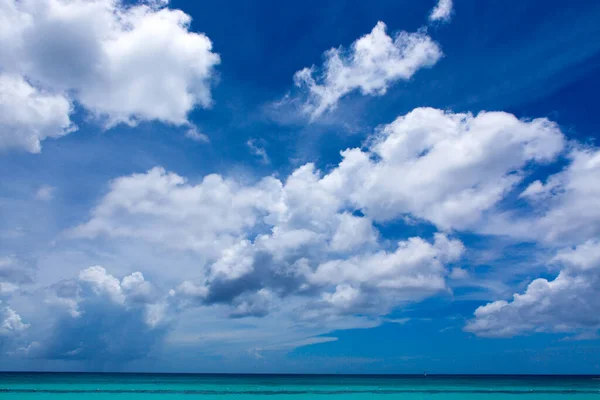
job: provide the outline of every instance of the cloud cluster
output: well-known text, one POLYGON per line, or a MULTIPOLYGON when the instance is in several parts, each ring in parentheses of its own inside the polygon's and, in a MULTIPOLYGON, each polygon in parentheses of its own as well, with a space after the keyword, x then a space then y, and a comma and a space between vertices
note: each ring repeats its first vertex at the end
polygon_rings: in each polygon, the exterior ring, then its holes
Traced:
MULTIPOLYGON (((114 179, 90 215, 89 219, 69 232, 69 241, 124 244, 129 251, 169 254, 147 272, 168 286, 159 291, 138 272, 119 280, 100 267, 87 268, 76 279, 55 284, 46 302, 59 311, 53 336, 30 349, 32 354, 47 358, 82 359, 102 351, 111 357, 120 352, 126 360, 141 357, 167 334, 170 325, 165 315, 187 315, 192 310, 228 317, 228 321, 247 319, 273 325, 285 321, 289 341, 302 340, 334 329, 376 325, 381 317, 406 304, 449 291, 448 280, 463 280, 468 274, 459 266, 466 247, 452 235, 454 231, 493 232, 518 238, 526 231, 536 240, 554 244, 567 236, 583 240, 596 234, 596 223, 586 226, 583 221, 594 221, 596 210, 589 206, 596 197, 597 153, 592 149, 571 147, 567 154, 570 161, 564 170, 543 181, 523 184, 532 169, 555 160, 566 150, 565 138, 557 125, 545 119, 522 120, 503 112, 457 113, 421 107, 380 128, 360 147, 341 151, 341 162, 324 172, 309 163, 298 168, 285 179, 268 176, 253 182, 212 174, 195 181, 159 167, 114 179), (382 236, 377 227, 390 221, 411 224, 427 221, 439 230, 430 237, 410 237, 397 240, 382 236), (533 209, 525 217, 517 210, 507 212, 502 204, 508 196, 519 197, 533 209), (170 268, 173 259, 194 260, 179 268, 170 268), (140 340, 115 342, 115 337, 133 335, 140 340)), ((534 325, 543 331, 583 330, 586 321, 559 322, 565 314, 546 311, 546 320, 536 303, 551 304, 559 295, 593 307, 593 272, 582 278, 581 268, 566 267, 555 281, 535 281, 523 297, 516 296, 512 303, 497 302, 480 309, 467 329, 483 336, 504 336, 527 332, 534 325), (580 285, 591 284, 587 293, 580 285), (530 318, 536 312, 541 320, 530 318)), ((565 254, 554 261, 566 266, 565 254)))
POLYGON ((155 120, 180 125, 188 124, 187 113, 197 106, 208 107, 211 103, 210 87, 215 65, 219 64, 219 56, 212 52, 212 43, 205 35, 190 32, 191 17, 182 11, 166 8, 164 2, 143 3, 130 5, 118 0, 69 1, 63 0, 4 0, 0 4, 0 116, 0 148, 18 148, 33 152, 40 152, 40 141, 50 137, 59 137, 75 130, 71 117, 74 101, 103 121, 108 127, 120 123, 134 125, 140 121, 155 120))
POLYGON ((348 50, 341 47, 328 50, 324 55, 325 60, 323 66, 319 68, 314 66, 297 71, 294 77, 296 86, 306 91, 306 100, 301 109, 314 120, 327 111, 335 108, 339 100, 349 93, 358 90, 364 95, 379 96, 385 94, 388 88, 396 82, 409 79, 420 69, 433 66, 442 56, 442 52, 437 44, 426 34, 419 32, 415 33, 401 32, 392 37, 386 33, 386 25, 382 22, 378 22, 371 32, 356 40, 348 50))
POLYGON ((557 126, 545 119, 522 121, 507 113, 456 114, 428 108, 417 109, 382 128, 368 140, 365 149, 354 148, 342 152, 342 162, 325 174, 309 164, 299 167, 284 181, 268 176, 251 185, 217 175, 208 175, 196 184, 159 168, 113 180, 108 193, 92 212, 90 220, 74 229, 73 234, 80 238, 130 240, 175 251, 195 253, 198 261, 197 274, 176 287, 173 296, 186 305, 226 304, 230 307, 229 315, 235 317, 267 315, 282 298, 305 297, 327 315, 361 313, 382 315, 401 304, 421 299, 446 290, 447 266, 459 261, 464 249, 462 243, 443 233, 436 234, 431 240, 415 237, 394 243, 380 237, 373 221, 427 220, 445 231, 472 228, 523 180, 526 165, 552 161, 564 146, 564 138, 557 126))
MULTIPOLYGON (((545 118, 522 120, 503 112, 457 113, 430 108, 418 108, 381 127, 359 147, 342 150, 340 161, 326 171, 305 163, 284 179, 270 175, 252 182, 216 174, 189 179, 160 167, 116 178, 85 221, 59 238, 71 244, 127 246, 127 253, 163 254, 143 271, 163 288, 150 283, 135 265, 144 264, 138 259, 116 272, 96 265, 82 270, 73 278, 30 290, 44 299, 40 315, 18 308, 33 298, 21 288, 32 279, 14 257, 0 257, 0 347, 23 341, 29 343, 12 354, 55 360, 91 360, 102 363, 131 361, 146 356, 170 334, 174 317, 184 324, 197 315, 227 322, 204 329, 206 343, 223 338, 219 326, 240 328, 228 333, 235 343, 281 340, 250 349, 260 358, 262 352, 336 339, 317 336, 333 330, 375 326, 388 314, 409 303, 451 291, 450 286, 472 278, 460 264, 467 250, 456 232, 506 236, 515 241, 528 241, 545 246, 553 255, 547 266, 554 278, 533 280, 523 292, 478 308, 464 330, 485 337, 509 337, 539 332, 574 334, 576 338, 595 337, 600 329, 600 149, 567 142, 558 126, 545 118), (387 223, 430 224, 436 231, 423 237, 385 237, 379 229, 387 223), (558 161, 564 155, 563 170, 532 182, 528 175, 543 165, 558 161)), ((207 35, 192 32, 190 15, 168 7, 168 0, 0 0, 0 151, 14 148, 38 154, 44 140, 76 132, 74 113, 83 109, 107 128, 120 124, 133 126, 143 121, 158 121, 187 128, 186 137, 198 142, 210 141, 187 119, 191 109, 211 106, 211 87, 219 60, 207 35)), ((411 79, 419 70, 435 65, 444 54, 425 29, 389 35, 381 21, 371 31, 346 47, 333 48, 324 53, 323 65, 297 70, 294 77, 302 113, 313 120, 336 108, 342 98, 356 92, 366 96, 381 96, 397 82, 411 79)), ((453 0, 439 0, 429 16, 429 23, 448 22, 453 14, 453 0)), ((249 139, 245 146, 265 165, 271 162, 261 139, 249 139)), ((34 197, 50 205, 55 187, 42 184, 34 197)))
MULTIPOLYGON (((284 183, 270 176, 248 187, 216 175, 207 176, 195 186, 179 176, 156 167, 144 174, 136 174, 113 181, 109 192, 95 209, 90 220, 73 231, 76 236, 90 239, 102 237, 140 241, 178 251, 196 253, 198 262, 197 280, 182 282, 172 295, 186 304, 227 304, 231 306, 230 315, 234 317, 265 315, 279 298, 335 291, 340 283, 352 284, 356 290, 383 291, 394 288, 397 298, 409 301, 444 289, 445 263, 457 260, 462 251, 462 244, 443 235, 436 236, 433 243, 417 238, 391 245, 380 241, 376 230, 367 216, 356 216, 349 212, 344 201, 331 189, 329 176, 324 176, 310 164, 297 169, 284 183), (334 272, 341 267, 350 274, 345 278, 334 272)), ((374 312, 386 312, 386 307, 374 312)))

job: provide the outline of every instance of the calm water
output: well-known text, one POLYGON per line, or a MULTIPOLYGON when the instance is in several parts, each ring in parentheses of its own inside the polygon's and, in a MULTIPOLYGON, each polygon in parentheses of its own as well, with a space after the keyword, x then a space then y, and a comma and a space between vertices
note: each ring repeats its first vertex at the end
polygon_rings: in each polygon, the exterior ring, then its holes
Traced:
POLYGON ((343 399, 430 399, 443 400, 466 399, 565 399, 569 398, 584 399, 600 399, 600 378, 590 377, 548 377, 506 376, 500 377, 466 376, 323 376, 239 375, 173 375, 151 374, 60 374, 0 373, 0 399, 164 399, 177 399, 190 398, 244 400, 263 398, 276 399, 343 399))

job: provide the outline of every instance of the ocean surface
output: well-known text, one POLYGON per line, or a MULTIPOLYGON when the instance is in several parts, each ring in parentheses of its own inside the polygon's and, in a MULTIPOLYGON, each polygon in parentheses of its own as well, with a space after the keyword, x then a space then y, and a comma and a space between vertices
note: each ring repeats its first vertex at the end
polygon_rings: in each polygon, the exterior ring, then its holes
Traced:
POLYGON ((58 373, 0 373, 0 399, 164 399, 188 399, 192 398, 242 400, 266 398, 274 399, 424 399, 447 400, 470 399, 600 399, 600 377, 583 376, 384 376, 312 375, 213 375, 173 374, 80 374, 58 373))

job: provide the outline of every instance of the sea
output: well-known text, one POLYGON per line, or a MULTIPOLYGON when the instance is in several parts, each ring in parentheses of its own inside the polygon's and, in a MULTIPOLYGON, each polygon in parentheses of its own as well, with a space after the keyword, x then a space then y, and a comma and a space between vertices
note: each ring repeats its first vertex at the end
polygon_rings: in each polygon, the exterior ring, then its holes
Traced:
POLYGON ((588 376, 498 376, 416 375, 257 375, 201 374, 100 374, 78 373, 0 373, 0 399, 44 400, 57 399, 190 399, 194 398, 240 400, 263 399, 404 399, 408 400, 425 399, 445 400, 476 399, 600 399, 600 377, 588 376))

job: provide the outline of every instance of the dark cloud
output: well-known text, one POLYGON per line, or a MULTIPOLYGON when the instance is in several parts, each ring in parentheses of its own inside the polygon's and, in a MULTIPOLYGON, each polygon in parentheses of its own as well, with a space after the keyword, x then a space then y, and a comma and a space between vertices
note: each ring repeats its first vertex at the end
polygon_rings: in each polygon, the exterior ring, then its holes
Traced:
POLYGON ((46 301, 52 309, 54 317, 43 337, 36 338, 37 345, 31 348, 27 355, 34 358, 61 360, 87 360, 99 366, 109 363, 119 363, 145 357, 161 342, 171 327, 168 316, 168 303, 163 302, 156 289, 138 272, 125 277, 120 281, 101 267, 91 267, 82 271, 77 279, 63 281, 51 286, 46 301))

